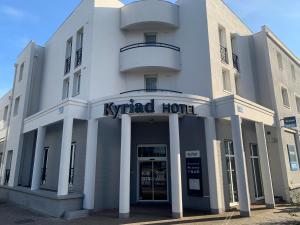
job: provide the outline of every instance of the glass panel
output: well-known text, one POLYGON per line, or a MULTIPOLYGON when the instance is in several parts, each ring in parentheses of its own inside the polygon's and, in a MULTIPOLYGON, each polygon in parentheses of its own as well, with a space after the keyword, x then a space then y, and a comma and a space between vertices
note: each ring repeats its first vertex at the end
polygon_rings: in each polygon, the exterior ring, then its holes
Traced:
POLYGON ((234 201, 232 202, 238 202, 238 190, 237 186, 236 173, 235 171, 232 171, 232 175, 233 189, 233 193, 234 201))
POLYGON ((256 144, 252 144, 251 147, 251 156, 258 157, 258 148, 256 144))
POLYGON ((158 35, 154 34, 145 34, 145 42, 148 43, 156 43, 156 36, 158 35))
POLYGON ((256 186, 257 190, 256 193, 256 197, 258 198, 263 196, 263 192, 261 176, 260 171, 259 160, 260 159, 256 158, 254 159, 253 160, 253 165, 255 170, 256 186))
POLYGON ((152 166, 152 162, 141 162, 140 165, 140 173, 139 198, 141 200, 153 200, 153 181, 152 166))
POLYGON ((138 150, 138 157, 166 157, 166 147, 164 146, 150 146, 148 147, 139 147, 138 150))
POLYGON ((162 162, 153 162, 153 172, 154 190, 154 200, 167 200, 167 173, 166 162, 164 161, 160 161, 162 162))

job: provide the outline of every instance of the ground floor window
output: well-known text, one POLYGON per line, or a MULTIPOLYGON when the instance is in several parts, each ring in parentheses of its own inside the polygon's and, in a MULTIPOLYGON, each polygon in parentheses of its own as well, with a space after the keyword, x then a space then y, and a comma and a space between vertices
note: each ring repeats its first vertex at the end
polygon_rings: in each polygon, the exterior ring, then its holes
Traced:
POLYGON ((225 150, 226 164, 227 179, 228 181, 229 195, 230 203, 233 204, 238 202, 238 193, 236 176, 235 157, 234 153, 233 142, 230 140, 225 140, 224 143, 225 150))
POLYGON ((288 148, 288 152, 290 164, 290 167, 291 171, 297 171, 299 170, 298 159, 297 153, 296 151, 296 147, 293 145, 288 145, 287 148, 288 148))
POLYGON ((71 187, 74 183, 74 178, 75 162, 75 158, 76 144, 74 141, 71 146, 70 160, 69 175, 69 185, 71 185, 71 187))
POLYGON ((255 196, 256 200, 263 198, 263 188, 261 174, 259 157, 258 148, 257 144, 250 144, 250 154, 251 164, 253 176, 254 184, 255 196))
POLYGON ((167 147, 164 145, 160 145, 150 146, 144 145, 146 146, 138 146, 138 175, 139 173, 138 182, 138 201, 168 201, 168 183, 167 176, 168 172, 167 165, 167 147))
POLYGON ((8 184, 10 177, 11 166, 13 153, 13 150, 9 150, 11 151, 8 151, 7 156, 6 165, 5 174, 4 185, 8 184))
POLYGON ((46 183, 47 170, 48 158, 49 147, 45 147, 44 149, 43 162, 42 168, 41 183, 42 185, 46 183))

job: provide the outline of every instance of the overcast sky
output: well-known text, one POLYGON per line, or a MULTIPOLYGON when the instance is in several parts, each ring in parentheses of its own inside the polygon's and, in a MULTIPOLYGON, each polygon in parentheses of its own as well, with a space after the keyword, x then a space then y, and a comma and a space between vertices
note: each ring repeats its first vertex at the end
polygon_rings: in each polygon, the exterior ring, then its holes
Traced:
MULTIPOLYGON (((53 33, 80 1, 81 0, 53 0, 49 1, 35 0, 0 0, 0 96, 6 93, 12 86, 14 71, 14 64, 17 56, 30 40, 34 40, 38 44, 43 45, 53 33)), ((266 25, 287 45, 290 50, 294 52, 296 56, 300 57, 300 0, 224 0, 237 14, 254 32, 259 31, 262 25, 266 25)), ((132 2, 129 0, 124 0, 125 3, 132 2)))

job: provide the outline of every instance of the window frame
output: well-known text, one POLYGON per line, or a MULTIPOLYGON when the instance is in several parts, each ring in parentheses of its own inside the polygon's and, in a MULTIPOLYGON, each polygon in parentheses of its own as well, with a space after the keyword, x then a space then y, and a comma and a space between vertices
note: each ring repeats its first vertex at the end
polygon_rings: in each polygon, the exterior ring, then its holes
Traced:
POLYGON ((229 93, 231 93, 232 95, 232 91, 231 78, 230 71, 228 69, 222 68, 222 79, 223 91, 229 93), (227 85, 229 85, 229 90, 225 89, 228 88, 227 85), (229 80, 224 79, 227 77, 228 79, 229 80), (225 74, 226 76, 224 76, 225 74))
POLYGON ((282 54, 278 51, 277 50, 276 55, 278 67, 280 71, 283 71, 283 59, 282 54))
POLYGON ((75 74, 74 72, 73 81, 73 86, 72 97, 74 97, 80 94, 81 84, 81 70, 77 71, 75 74))
POLYGON ((290 102, 288 88, 284 86, 281 86, 281 95, 283 106, 287 108, 290 108, 290 102), (284 92, 285 90, 286 94, 286 98, 285 100, 284 92), (286 101, 286 99, 288 104, 287 105, 285 101, 286 101))
POLYGON ((21 96, 17 96, 19 97, 16 97, 14 101, 14 105, 13 116, 18 116, 19 112, 19 109, 21 96))
POLYGON ((152 92, 158 89, 158 75, 154 74, 148 74, 144 75, 144 89, 148 92, 152 92), (155 89, 151 88, 147 88, 147 79, 155 79, 156 81, 156 85, 155 83, 156 88, 155 89))
POLYGON ((68 77, 63 80, 63 81, 62 100, 69 98, 70 81, 70 78, 68 77), (67 83, 67 87, 66 89, 66 85, 67 83))
POLYGON ((296 108, 298 114, 300 114, 300 96, 296 94, 295 94, 296 108))
POLYGON ((18 79, 18 82, 21 82, 23 78, 24 69, 25 65, 25 62, 23 62, 20 67, 18 79))
POLYGON ((299 162, 296 146, 294 145, 287 144, 289 145, 287 145, 288 155, 290 167, 290 171, 295 172, 295 171, 299 171, 299 162), (292 161, 291 152, 292 148, 291 150, 290 147, 293 147, 293 157, 295 157, 295 160, 292 161), (295 167, 293 166, 297 166, 297 168, 295 167))

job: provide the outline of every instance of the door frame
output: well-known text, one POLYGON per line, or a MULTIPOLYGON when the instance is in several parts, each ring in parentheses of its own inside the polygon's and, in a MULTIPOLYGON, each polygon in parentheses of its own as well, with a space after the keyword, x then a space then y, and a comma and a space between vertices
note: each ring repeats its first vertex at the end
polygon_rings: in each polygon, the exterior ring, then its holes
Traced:
POLYGON ((136 196, 137 202, 148 202, 150 203, 169 202, 169 175, 168 156, 168 148, 167 144, 140 144, 135 148, 137 149, 136 153, 137 161, 136 165, 137 167, 137 181, 136 188, 137 186, 136 196), (165 161, 166 163, 166 183, 167 183, 166 187, 167 195, 167 199, 165 200, 142 200, 139 198, 140 190, 140 163, 143 162, 156 162, 154 161, 159 162, 165 161), (157 157, 153 159, 153 157, 146 157, 142 158, 138 156, 138 148, 141 147, 165 147, 166 151, 166 157, 157 157))

